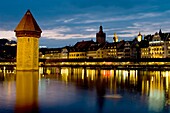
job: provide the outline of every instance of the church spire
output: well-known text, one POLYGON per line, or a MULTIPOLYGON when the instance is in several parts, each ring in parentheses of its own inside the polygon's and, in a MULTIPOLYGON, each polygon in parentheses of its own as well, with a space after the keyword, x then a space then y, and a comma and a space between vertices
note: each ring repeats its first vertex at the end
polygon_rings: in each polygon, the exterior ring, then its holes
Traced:
POLYGON ((138 36, 141 36, 140 30, 138 36))
POLYGON ((159 33, 160 36, 162 34, 162 30, 160 28, 159 33))
POLYGON ((99 30, 99 32, 103 33, 103 29, 102 25, 100 25, 99 30))

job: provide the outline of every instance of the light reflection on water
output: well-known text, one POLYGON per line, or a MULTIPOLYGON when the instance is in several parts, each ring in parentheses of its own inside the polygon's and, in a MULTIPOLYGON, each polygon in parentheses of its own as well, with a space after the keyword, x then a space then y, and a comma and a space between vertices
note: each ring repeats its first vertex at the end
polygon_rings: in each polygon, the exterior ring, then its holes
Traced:
POLYGON ((40 68, 38 72, 27 72, 19 71, 15 72, 15 70, 1 71, 0 76, 0 113, 14 112, 19 113, 27 113, 33 112, 37 113, 56 112, 60 113, 67 112, 97 113, 100 112, 106 113, 115 112, 119 112, 124 113, 128 112, 137 113, 135 112, 142 113, 144 112, 149 113, 168 113, 170 104, 170 71, 151 71, 129 70, 104 70, 96 69, 74 68, 59 68, 49 67, 47 68, 40 68))
POLYGON ((38 70, 37 72, 35 71, 31 72, 27 71, 25 72, 21 71, 17 71, 16 82, 16 99, 15 112, 18 113, 38 113, 38 70))

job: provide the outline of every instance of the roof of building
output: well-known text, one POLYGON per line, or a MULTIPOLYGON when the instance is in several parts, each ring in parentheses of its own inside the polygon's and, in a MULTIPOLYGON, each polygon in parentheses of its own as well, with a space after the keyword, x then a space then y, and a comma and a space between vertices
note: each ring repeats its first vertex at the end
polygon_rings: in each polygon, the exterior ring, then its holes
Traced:
POLYGON ((61 48, 46 48, 45 54, 46 52, 46 54, 53 53, 61 53, 61 48))
POLYGON ((88 48, 90 45, 96 43, 92 40, 88 41, 84 41, 84 40, 80 42, 78 42, 73 46, 77 49, 79 49, 88 48))
POLYGON ((66 49, 69 49, 70 52, 83 52, 87 51, 89 47, 93 44, 97 44, 92 40, 88 41, 84 41, 84 40, 80 42, 77 42, 74 46, 70 46, 66 49))
POLYGON ((155 35, 148 35, 144 37, 144 40, 152 41, 154 36, 159 35, 162 41, 168 41, 170 36, 170 33, 163 33, 161 34, 155 33, 155 35))
POLYGON ((126 43, 130 44, 130 47, 132 45, 133 41, 125 41, 125 44, 128 44, 126 43))
POLYGON ((88 47, 88 51, 96 51, 104 45, 102 44, 92 44, 88 47))
POLYGON ((117 44, 119 43, 116 42, 112 43, 106 42, 103 48, 104 49, 108 49, 116 47, 117 49, 117 44))
POLYGON ((30 10, 27 10, 27 11, 24 16, 19 23, 15 29, 15 32, 22 31, 27 31, 40 32, 41 33, 42 32, 39 26, 31 13, 30 10))

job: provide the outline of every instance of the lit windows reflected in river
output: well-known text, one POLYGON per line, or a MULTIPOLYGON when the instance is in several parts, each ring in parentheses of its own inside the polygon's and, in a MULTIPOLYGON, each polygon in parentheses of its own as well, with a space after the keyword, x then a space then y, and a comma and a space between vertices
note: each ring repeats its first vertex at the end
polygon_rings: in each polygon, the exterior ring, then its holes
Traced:
POLYGON ((67 113, 71 112, 94 113, 119 112, 124 113, 128 112, 133 113, 139 112, 137 113, 159 113, 157 112, 165 113, 169 112, 170 108, 170 71, 158 71, 126 70, 105 70, 98 68, 94 69, 86 68, 67 68, 47 67, 45 68, 40 68, 38 72, 29 72, 17 71, 17 73, 15 69, 0 68, 0 113, 17 112, 15 113, 24 112, 33 112, 39 113, 52 112, 67 113))

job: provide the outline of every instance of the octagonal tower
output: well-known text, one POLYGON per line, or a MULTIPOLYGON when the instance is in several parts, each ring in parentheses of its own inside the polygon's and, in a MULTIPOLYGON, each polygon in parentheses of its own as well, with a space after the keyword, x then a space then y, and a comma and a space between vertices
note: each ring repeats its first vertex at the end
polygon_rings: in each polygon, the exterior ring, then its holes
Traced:
POLYGON ((41 36, 42 31, 41 30, 39 26, 31 13, 29 9, 25 14, 24 16, 19 23, 14 31, 16 32, 17 42, 17 70, 38 70, 39 68, 39 39, 41 36))

